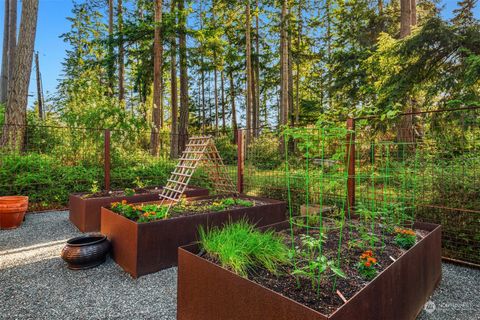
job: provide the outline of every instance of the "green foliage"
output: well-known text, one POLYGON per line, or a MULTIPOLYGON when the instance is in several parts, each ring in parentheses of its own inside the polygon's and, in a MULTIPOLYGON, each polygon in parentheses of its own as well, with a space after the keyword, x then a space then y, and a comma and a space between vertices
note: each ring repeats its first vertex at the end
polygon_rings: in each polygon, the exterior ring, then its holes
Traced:
POLYGON ((201 247, 213 257, 217 259, 222 267, 226 268, 242 276, 247 277, 248 271, 256 267, 262 267, 277 275, 279 266, 288 263, 288 250, 282 239, 277 236, 273 231, 262 232, 255 230, 254 226, 245 221, 238 222, 226 225, 222 228, 214 228, 208 231, 202 228, 199 229, 201 247))
MULTIPOLYGON (((68 198, 71 193, 81 192, 94 193, 101 190, 101 181, 103 181, 103 168, 101 162, 96 165, 65 163, 62 158, 32 152, 24 155, 12 154, 2 154, 0 158, 0 194, 5 195, 29 195, 30 203, 37 209, 44 209, 59 206, 64 206, 68 204, 68 198), (91 189, 94 184, 94 190, 91 189)), ((112 188, 120 190, 130 186, 135 177, 148 177, 157 186, 165 184, 174 165, 164 161, 156 161, 137 163, 133 166, 127 167, 112 167, 112 188)))
POLYGON ((260 169, 275 169, 282 163, 282 159, 278 151, 278 148, 280 144, 280 141, 276 135, 266 133, 257 138, 248 146, 247 155, 247 161, 252 164, 256 167, 260 169))
POLYGON ((93 194, 98 193, 100 191, 100 187, 99 186, 98 181, 94 180, 94 182, 93 180, 89 191, 93 194))
POLYGON ((135 190, 131 188, 125 188, 124 191, 125 196, 127 196, 127 197, 135 195, 135 190))
POLYGON ((143 223, 148 222, 159 220, 167 218, 168 207, 154 204, 146 205, 138 205, 128 204, 125 200, 121 202, 116 202, 111 204, 111 211, 115 212, 139 223, 143 223))
POLYGON ((178 213, 187 211, 190 212, 207 212, 211 211, 215 212, 227 210, 231 208, 236 206, 247 207, 251 207, 255 205, 255 203, 251 201, 246 200, 237 198, 223 198, 212 202, 211 204, 207 201, 189 201, 185 199, 180 200, 176 205, 172 207, 172 211, 178 213))
POLYGON ((377 263, 378 263, 371 250, 366 250, 368 251, 363 252, 357 264, 357 270, 362 277, 366 280, 372 280, 376 276, 378 272, 376 268, 377 263))
POLYGON ((290 274, 306 278, 311 282, 313 288, 316 288, 320 282, 324 274, 330 271, 335 275, 345 279, 346 277, 345 273, 338 267, 338 263, 322 254, 321 253, 322 245, 326 242, 327 238, 326 233, 321 232, 316 236, 301 234, 301 247, 296 249, 295 251, 290 254, 290 257, 296 261, 294 270, 290 274))
POLYGON ((4 124, 5 110, 5 106, 2 104, 0 104, 0 125, 3 125, 4 124))
POLYGON ((237 154, 237 147, 232 141, 231 137, 228 135, 222 135, 216 138, 215 139, 215 145, 225 165, 226 164, 236 164, 237 154))
POLYGON ((416 242, 416 235, 414 231, 410 229, 406 229, 399 228, 395 229, 396 236, 395 237, 395 243, 399 246, 404 249, 408 249, 412 247, 416 242))

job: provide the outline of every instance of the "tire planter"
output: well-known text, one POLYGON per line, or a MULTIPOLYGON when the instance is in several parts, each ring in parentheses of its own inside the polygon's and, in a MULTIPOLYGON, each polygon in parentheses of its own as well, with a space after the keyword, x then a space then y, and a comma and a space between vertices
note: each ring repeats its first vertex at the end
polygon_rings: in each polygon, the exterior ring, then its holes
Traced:
MULTIPOLYGON (((101 207, 108 206, 114 202, 121 202, 123 199, 130 203, 136 203, 154 201, 158 200, 161 189, 160 187, 157 192, 138 194, 131 196, 97 197, 99 198, 83 198, 88 193, 74 194, 70 195, 69 200, 69 220, 82 232, 96 232, 100 231, 100 225, 101 207)), ((185 191, 186 197, 204 196, 209 194, 209 190, 205 188, 193 187, 189 187, 189 190, 185 191)))
MULTIPOLYGON (((264 319, 287 320, 295 319, 310 320, 349 320, 353 319, 360 320, 402 320, 415 319, 441 280, 441 226, 417 222, 413 228, 429 231, 428 235, 418 242, 333 313, 329 315, 323 314, 249 280, 241 277, 197 255, 199 246, 195 244, 179 248, 177 310, 177 320, 251 320, 264 319)), ((287 224, 274 226, 268 226, 277 230, 283 229, 287 224)))
POLYGON ((74 238, 67 241, 67 245, 63 249, 61 255, 62 259, 66 262, 69 269, 76 270, 81 270, 95 267, 105 262, 108 253, 110 249, 110 244, 106 236, 100 235, 88 235, 74 238))
POLYGON ((25 214, 28 208, 28 197, 24 196, 5 196, 0 198, 0 229, 14 229, 20 226, 24 219, 25 214))
MULTIPOLYGON (((230 221, 237 221, 244 218, 258 226, 263 226, 286 220, 286 203, 282 201, 252 197, 242 196, 241 198, 248 200, 259 200, 267 204, 257 205, 253 207, 233 209, 216 212, 205 213, 173 218, 146 223, 137 223, 106 208, 102 208, 101 217, 101 233, 107 235, 112 245, 112 256, 115 262, 134 278, 177 265, 178 247, 196 241, 199 227, 209 228, 215 226, 220 226, 230 221)), ((194 198, 196 200, 217 198, 214 196, 194 198)))

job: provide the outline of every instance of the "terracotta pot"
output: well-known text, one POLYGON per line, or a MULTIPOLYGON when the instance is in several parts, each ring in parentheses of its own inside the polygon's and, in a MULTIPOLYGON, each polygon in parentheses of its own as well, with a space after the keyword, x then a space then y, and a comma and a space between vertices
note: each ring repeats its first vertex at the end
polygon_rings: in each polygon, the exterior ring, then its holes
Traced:
POLYGON ((0 229, 12 229, 16 228, 20 226, 24 218, 25 213, 28 207, 28 197, 24 196, 5 196, 0 198, 0 229))

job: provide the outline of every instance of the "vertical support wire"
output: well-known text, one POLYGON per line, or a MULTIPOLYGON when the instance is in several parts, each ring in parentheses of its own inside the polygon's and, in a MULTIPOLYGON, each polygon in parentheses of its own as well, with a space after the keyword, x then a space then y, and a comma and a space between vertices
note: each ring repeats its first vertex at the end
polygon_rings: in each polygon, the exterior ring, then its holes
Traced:
MULTIPOLYGON (((295 252, 295 243, 293 225, 293 213, 291 193, 290 178, 290 173, 288 161, 288 137, 287 133, 283 133, 285 153, 285 168, 287 188, 288 207, 291 242, 291 248, 292 252, 295 252)), ((293 266, 295 270, 296 268, 296 257, 294 257, 293 260, 293 266)), ((297 277, 297 285, 299 285, 299 281, 297 277)))

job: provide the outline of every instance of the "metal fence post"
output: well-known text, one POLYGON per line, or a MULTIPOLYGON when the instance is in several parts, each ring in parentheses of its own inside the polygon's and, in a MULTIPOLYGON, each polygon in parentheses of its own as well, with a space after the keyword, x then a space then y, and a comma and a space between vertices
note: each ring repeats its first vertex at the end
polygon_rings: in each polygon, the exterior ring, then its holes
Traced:
POLYGON ((347 213, 354 215, 355 199, 355 118, 348 118, 346 125, 348 130, 346 139, 347 145, 346 159, 348 162, 348 168, 347 191, 347 213))
POLYGON ((244 189, 244 163, 245 159, 244 150, 244 134, 243 130, 239 129, 238 129, 236 133, 237 137, 237 190, 239 193, 243 193, 244 189))
POLYGON ((110 153, 110 138, 111 134, 109 129, 105 129, 104 132, 104 187, 106 191, 110 191, 110 166, 111 162, 110 153))

